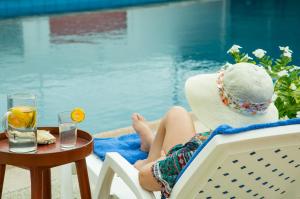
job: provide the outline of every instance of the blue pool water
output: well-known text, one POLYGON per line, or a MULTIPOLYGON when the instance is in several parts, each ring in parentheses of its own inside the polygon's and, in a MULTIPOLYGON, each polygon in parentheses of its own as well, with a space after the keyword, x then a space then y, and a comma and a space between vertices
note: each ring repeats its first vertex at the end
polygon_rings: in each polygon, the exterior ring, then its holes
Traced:
POLYGON ((36 15, 56 13, 64 13, 68 12, 105 9, 110 9, 124 7, 149 4, 167 2, 173 0, 49 0, 5 0, 0 0, 0 18, 4 18, 20 16, 36 15))
POLYGON ((268 53, 275 56, 279 54, 278 45, 289 45, 294 52, 294 63, 299 65, 300 61, 300 14, 299 10, 300 2, 296 1, 278 1, 268 0, 264 1, 254 0, 241 1, 237 0, 192 1, 102 12, 74 13, 70 15, 57 15, 0 20, 0 114, 4 113, 6 109, 6 94, 23 91, 34 93, 38 96, 39 125, 57 125, 57 112, 71 109, 78 106, 83 107, 86 111, 87 117, 80 127, 94 133, 130 125, 130 116, 132 112, 139 112, 143 114, 150 120, 161 118, 167 109, 174 105, 181 105, 188 108, 183 89, 185 80, 190 76, 200 73, 208 73, 217 71, 221 65, 230 59, 226 53, 227 49, 233 44, 239 44, 250 53, 257 48, 267 49, 268 53))

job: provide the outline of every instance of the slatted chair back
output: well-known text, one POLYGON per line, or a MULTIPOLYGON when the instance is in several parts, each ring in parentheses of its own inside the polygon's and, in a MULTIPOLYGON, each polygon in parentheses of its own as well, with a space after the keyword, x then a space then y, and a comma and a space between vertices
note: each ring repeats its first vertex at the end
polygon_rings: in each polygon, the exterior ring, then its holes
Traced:
POLYGON ((193 160, 184 172, 176 184, 171 194, 171 198, 190 198, 213 199, 227 198, 230 199, 250 198, 265 199, 277 199, 281 198, 296 199, 300 199, 300 124, 295 125, 281 126, 252 130, 236 134, 224 135, 217 135, 212 138, 198 155, 193 160))

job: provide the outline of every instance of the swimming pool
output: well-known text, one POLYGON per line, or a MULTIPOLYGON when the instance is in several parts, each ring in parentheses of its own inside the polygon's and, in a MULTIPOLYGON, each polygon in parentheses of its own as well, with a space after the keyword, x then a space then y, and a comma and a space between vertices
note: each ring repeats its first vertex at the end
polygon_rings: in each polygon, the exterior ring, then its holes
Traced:
POLYGON ((0 18, 14 17, 21 16, 36 15, 56 13, 64 13, 69 12, 105 9, 113 9, 117 8, 133 6, 150 4, 167 2, 173 0, 50 0, 52 1, 46 0, 0 0, 0 18))
POLYGON ((130 125, 130 116, 132 112, 139 112, 143 114, 150 120, 159 119, 167 109, 174 105, 181 105, 188 108, 184 95, 183 89, 185 80, 193 74, 215 72, 226 61, 231 59, 225 54, 227 50, 233 43, 239 44, 250 52, 258 47, 266 49, 270 54, 275 55, 279 54, 277 45, 289 45, 294 52, 294 63, 299 65, 300 59, 300 33, 299 24, 300 14, 297 10, 300 2, 292 1, 281 1, 275 4, 271 1, 220 1, 213 1, 192 1, 103 12, 74 13, 70 15, 57 15, 11 19, 0 21, 0 75, 1 79, 0 90, 0 113, 4 113, 6 109, 6 94, 22 91, 34 93, 38 96, 39 125, 57 125, 57 113, 78 106, 82 107, 86 110, 87 118, 79 127, 94 133, 130 125))

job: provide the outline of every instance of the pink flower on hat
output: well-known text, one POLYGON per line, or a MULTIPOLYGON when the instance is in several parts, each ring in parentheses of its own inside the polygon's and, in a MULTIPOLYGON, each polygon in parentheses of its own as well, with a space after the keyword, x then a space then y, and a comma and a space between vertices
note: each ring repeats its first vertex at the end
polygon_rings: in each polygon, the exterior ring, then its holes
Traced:
POLYGON ((247 109, 248 108, 250 107, 250 103, 248 102, 246 102, 242 104, 242 107, 247 109))

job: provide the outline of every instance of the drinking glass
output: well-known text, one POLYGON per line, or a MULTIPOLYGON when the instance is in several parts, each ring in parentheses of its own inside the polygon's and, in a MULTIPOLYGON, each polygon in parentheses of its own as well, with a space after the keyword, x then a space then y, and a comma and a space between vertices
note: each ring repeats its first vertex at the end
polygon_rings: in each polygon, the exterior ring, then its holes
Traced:
POLYGON ((62 149, 67 149, 72 148, 76 145, 77 137, 77 126, 75 122, 71 119, 71 113, 70 111, 66 111, 58 114, 59 131, 60 137, 60 145, 62 149))
POLYGON ((5 130, 6 130, 6 134, 8 138, 9 144, 9 151, 18 153, 22 153, 35 152, 37 149, 37 118, 36 99, 35 95, 24 93, 19 93, 15 94, 7 95, 7 107, 8 111, 4 115, 2 120, 2 124, 5 130))

